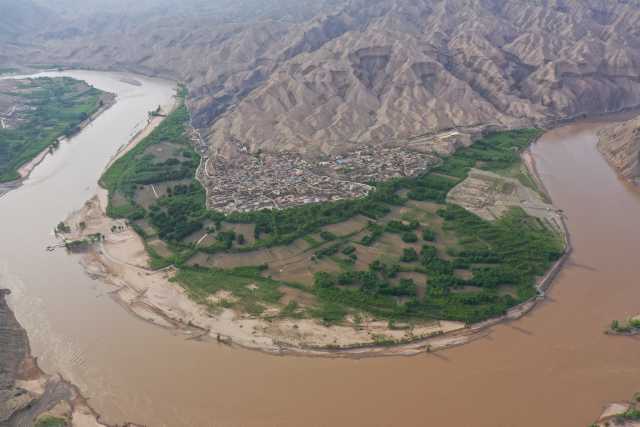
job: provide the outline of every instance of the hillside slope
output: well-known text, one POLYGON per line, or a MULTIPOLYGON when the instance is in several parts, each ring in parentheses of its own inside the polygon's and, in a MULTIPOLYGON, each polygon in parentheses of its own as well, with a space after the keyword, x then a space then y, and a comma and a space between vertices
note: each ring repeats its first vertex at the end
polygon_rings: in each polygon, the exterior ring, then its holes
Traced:
POLYGON ((340 13, 317 21, 315 28, 321 28, 330 20, 346 28, 343 35, 327 41, 317 50, 300 54, 285 62, 262 84, 213 126, 210 139, 216 149, 223 150, 230 140, 237 140, 255 149, 309 150, 317 147, 326 152, 348 141, 374 142, 406 138, 432 130, 482 123, 493 123, 503 126, 523 126, 583 113, 611 111, 640 103, 639 71, 640 59, 638 32, 640 15, 637 7, 621 2, 580 2, 482 1, 454 0, 431 2, 398 0, 355 2, 340 13))
POLYGON ((106 6, 121 4, 121 0, 95 0, 79 12, 74 12, 74 0, 55 0, 57 16, 44 30, 28 37, 29 47, 8 55, 15 62, 89 66, 106 69, 124 69, 178 79, 188 84, 194 124, 203 131, 213 153, 230 158, 243 146, 250 151, 294 151, 305 154, 334 153, 350 142, 376 143, 407 138, 447 128, 490 123, 505 127, 537 124, 579 114, 612 111, 640 103, 640 2, 633 0, 331 0, 313 2, 244 0, 240 2, 191 0, 172 6, 165 1, 141 2, 122 12, 114 13, 106 6))
POLYGON ((598 147, 610 164, 618 171, 620 175, 626 179, 640 183, 640 116, 632 120, 625 122, 616 124, 609 126, 599 133, 600 139, 598 147))

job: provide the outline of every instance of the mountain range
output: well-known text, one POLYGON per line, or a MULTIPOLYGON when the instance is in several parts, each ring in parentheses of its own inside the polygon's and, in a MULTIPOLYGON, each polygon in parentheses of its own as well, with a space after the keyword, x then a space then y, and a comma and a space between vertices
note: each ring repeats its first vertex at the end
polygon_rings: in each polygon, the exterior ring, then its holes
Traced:
POLYGON ((175 79, 187 84, 194 124, 206 138, 212 154, 232 157, 241 145, 250 151, 291 151, 304 155, 333 153, 353 144, 382 144, 456 127, 491 124, 506 128, 546 124, 577 115, 615 111, 640 105, 640 2, 636 0, 256 0, 183 1, 151 0, 128 2, 121 0, 25 0, 0 19, 0 38, 10 41, 0 44, 0 60, 9 64, 48 64, 131 71, 175 79))

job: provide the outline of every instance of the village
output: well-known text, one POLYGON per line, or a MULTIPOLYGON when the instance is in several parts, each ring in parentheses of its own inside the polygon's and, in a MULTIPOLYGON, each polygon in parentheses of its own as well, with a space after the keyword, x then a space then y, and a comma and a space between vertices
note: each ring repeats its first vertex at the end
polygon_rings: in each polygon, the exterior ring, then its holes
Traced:
POLYGON ((198 175, 207 190, 208 207, 225 213, 253 211, 263 209, 279 209, 311 203, 325 202, 365 197, 371 190, 373 183, 400 177, 413 177, 425 172, 439 160, 436 156, 396 147, 382 148, 371 146, 361 146, 349 153, 329 156, 311 161, 293 153, 261 153, 253 155, 242 150, 240 155, 231 160, 218 156, 204 158, 198 175))

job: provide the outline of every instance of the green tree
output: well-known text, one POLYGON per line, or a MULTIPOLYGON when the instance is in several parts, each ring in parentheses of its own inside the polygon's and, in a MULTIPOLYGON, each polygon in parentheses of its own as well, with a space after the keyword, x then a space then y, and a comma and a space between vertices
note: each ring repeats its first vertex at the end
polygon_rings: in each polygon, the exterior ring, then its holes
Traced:
POLYGON ((417 251, 413 248, 404 248, 403 250, 403 254, 401 260, 402 262, 409 263, 414 262, 418 260, 418 255, 417 251))

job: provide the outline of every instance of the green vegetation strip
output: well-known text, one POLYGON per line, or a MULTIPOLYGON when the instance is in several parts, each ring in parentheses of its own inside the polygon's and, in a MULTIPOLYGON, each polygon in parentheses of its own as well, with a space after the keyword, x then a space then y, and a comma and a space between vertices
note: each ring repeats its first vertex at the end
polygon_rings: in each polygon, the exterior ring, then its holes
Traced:
POLYGON ((35 427, 65 427, 69 425, 65 419, 57 417, 46 415, 39 418, 36 422, 35 427))
POLYGON ((431 172, 415 178, 403 178, 375 184, 375 188, 366 198, 309 205, 280 210, 225 214, 205 209, 205 191, 193 177, 200 159, 190 146, 184 129, 189 115, 185 106, 179 106, 152 134, 114 164, 103 176, 102 183, 110 192, 109 216, 129 218, 146 240, 154 268, 175 264, 179 270, 175 280, 188 290, 193 298, 213 308, 233 306, 257 316, 270 306, 280 307, 282 316, 313 316, 329 323, 341 322, 349 312, 358 319, 363 313, 391 321, 457 320, 471 323, 502 315, 510 308, 536 295, 535 281, 563 254, 563 238, 520 209, 513 209, 497 222, 488 222, 457 206, 446 204, 446 194, 466 177, 472 167, 512 175, 520 165, 520 153, 541 131, 530 129, 492 134, 447 158, 431 172), (317 272, 312 286, 280 282, 264 276, 268 266, 224 269, 189 266, 186 262, 196 254, 240 253, 289 244, 299 239, 315 250, 311 263, 334 261, 342 272, 317 272), (376 245, 381 238, 391 234, 399 235, 404 243, 418 246, 404 249, 402 257, 390 262, 377 260, 360 272, 353 267, 358 259, 357 248, 376 245), (381 221, 395 207, 406 205, 409 200, 430 202, 439 207, 435 216, 444 224, 437 234, 431 227, 416 221, 381 221), (340 237, 322 230, 323 226, 340 223, 361 214, 370 219, 364 235, 355 241, 355 234, 340 237), (305 293, 314 301, 303 309, 294 301, 284 306, 280 301, 287 286, 305 293), (165 184, 166 191, 146 209, 139 203, 141 192, 156 184, 165 184), (413 272, 426 275, 428 282, 423 296, 418 296, 418 284, 411 279, 397 277, 401 272, 413 272), (152 147, 169 143, 180 147, 171 159, 154 157, 152 147), (252 244, 227 226, 250 223, 255 231, 252 244), (457 244, 447 246, 447 258, 440 255, 436 247, 441 233, 455 237, 457 244), (162 257, 147 242, 156 236, 164 241, 171 255, 162 257), (197 245, 184 239, 196 232, 212 236, 208 243, 197 245), (229 292, 233 298, 209 298, 220 291, 229 292), (142 230, 142 222, 154 229, 154 237, 142 230), (456 270, 465 270, 471 273, 469 278, 460 278, 456 270), (318 232, 321 238, 311 237, 318 232))
POLYGON ((102 92, 79 81, 65 77, 60 78, 45 78, 31 79, 19 85, 16 91, 8 94, 19 98, 27 107, 26 111, 19 112, 24 122, 15 128, 0 129, 0 183, 19 179, 18 168, 36 157, 39 153, 48 148, 52 149, 57 147, 59 138, 63 136, 69 137, 78 131, 79 125, 99 109, 102 104, 101 98, 102 92))
MULTIPOLYGON (((259 274, 264 267, 246 267, 227 270, 198 268, 181 268, 174 280, 184 285, 194 299, 206 305, 210 303, 208 297, 220 291, 230 291, 233 295, 233 299, 240 299, 239 308, 250 314, 259 315, 264 311, 264 303, 277 304, 283 294, 278 289, 281 284, 276 281, 263 277, 259 274)), ((231 299, 225 301, 223 297, 220 305, 232 304, 231 299)))
POLYGON ((626 321, 622 321, 616 320, 612 321, 610 328, 611 331, 615 333, 625 334, 629 334, 640 333, 640 318, 631 318, 626 321))

